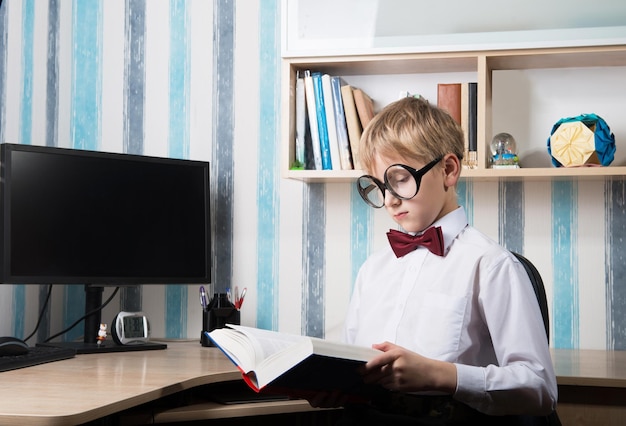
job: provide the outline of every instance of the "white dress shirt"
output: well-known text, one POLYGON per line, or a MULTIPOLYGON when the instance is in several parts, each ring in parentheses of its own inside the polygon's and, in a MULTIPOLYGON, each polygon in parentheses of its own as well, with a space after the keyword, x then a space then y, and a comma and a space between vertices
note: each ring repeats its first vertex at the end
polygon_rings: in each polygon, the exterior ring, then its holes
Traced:
POLYGON ((466 212, 461 206, 432 225, 442 227, 446 256, 439 257, 422 247, 398 259, 389 246, 370 256, 359 270, 346 321, 345 338, 347 342, 363 346, 389 341, 427 357, 455 363, 457 370, 457 386, 454 398, 482 412, 489 414, 545 414, 556 408, 557 386, 544 326, 535 294, 523 265, 511 254, 491 239, 467 224, 466 212))

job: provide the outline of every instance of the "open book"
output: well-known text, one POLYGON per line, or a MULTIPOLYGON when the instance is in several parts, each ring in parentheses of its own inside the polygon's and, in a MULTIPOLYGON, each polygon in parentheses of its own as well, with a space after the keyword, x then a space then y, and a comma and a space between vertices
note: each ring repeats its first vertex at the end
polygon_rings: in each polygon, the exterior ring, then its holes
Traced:
POLYGON ((228 324, 226 328, 216 329, 207 333, 210 340, 239 368, 246 383, 257 392, 264 390, 300 398, 312 397, 319 392, 339 391, 351 396, 351 401, 366 401, 375 392, 383 391, 380 386, 364 384, 357 368, 381 352, 370 348, 345 344, 317 338, 277 332, 261 329, 228 324))

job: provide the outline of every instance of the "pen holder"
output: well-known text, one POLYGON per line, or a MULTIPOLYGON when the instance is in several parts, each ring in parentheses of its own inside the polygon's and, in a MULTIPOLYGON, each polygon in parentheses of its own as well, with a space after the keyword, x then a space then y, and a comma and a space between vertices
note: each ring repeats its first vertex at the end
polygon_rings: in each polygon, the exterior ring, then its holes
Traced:
POLYGON ((201 345, 207 347, 214 346, 210 340, 206 337, 204 332, 206 331, 210 332, 218 328, 222 328, 228 323, 239 325, 240 323, 240 313, 230 301, 226 293, 220 293, 214 295, 206 309, 203 311, 202 320, 201 345))

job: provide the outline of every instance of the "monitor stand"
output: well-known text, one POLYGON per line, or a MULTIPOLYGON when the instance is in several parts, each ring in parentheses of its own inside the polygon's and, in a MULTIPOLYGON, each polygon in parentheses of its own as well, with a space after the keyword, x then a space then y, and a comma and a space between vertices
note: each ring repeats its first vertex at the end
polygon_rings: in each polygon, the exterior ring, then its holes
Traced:
POLYGON ((84 337, 83 342, 53 342, 37 343, 37 346, 60 347, 71 348, 75 350, 77 354, 86 354, 115 352, 138 351, 166 349, 167 345, 162 343, 148 342, 137 343, 125 345, 120 345, 109 339, 99 344, 97 342, 97 337, 101 322, 101 311, 103 287, 90 285, 86 284, 85 287, 86 296, 85 301, 85 313, 93 312, 84 319, 84 337))

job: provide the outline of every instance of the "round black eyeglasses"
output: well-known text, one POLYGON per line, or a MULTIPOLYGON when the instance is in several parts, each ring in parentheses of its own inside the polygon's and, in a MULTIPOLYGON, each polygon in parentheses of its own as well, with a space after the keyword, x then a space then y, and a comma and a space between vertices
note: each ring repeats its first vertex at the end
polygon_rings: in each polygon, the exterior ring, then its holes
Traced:
POLYGON ((375 208, 380 208, 384 206, 385 202, 385 190, 387 190, 395 197, 402 200, 407 200, 411 199, 418 193, 420 186, 422 177, 438 163, 444 157, 439 157, 418 170, 406 165, 400 164, 395 164, 388 167, 384 174, 384 183, 372 176, 368 175, 364 175, 358 178, 357 185, 359 193, 363 200, 369 205, 375 208))

